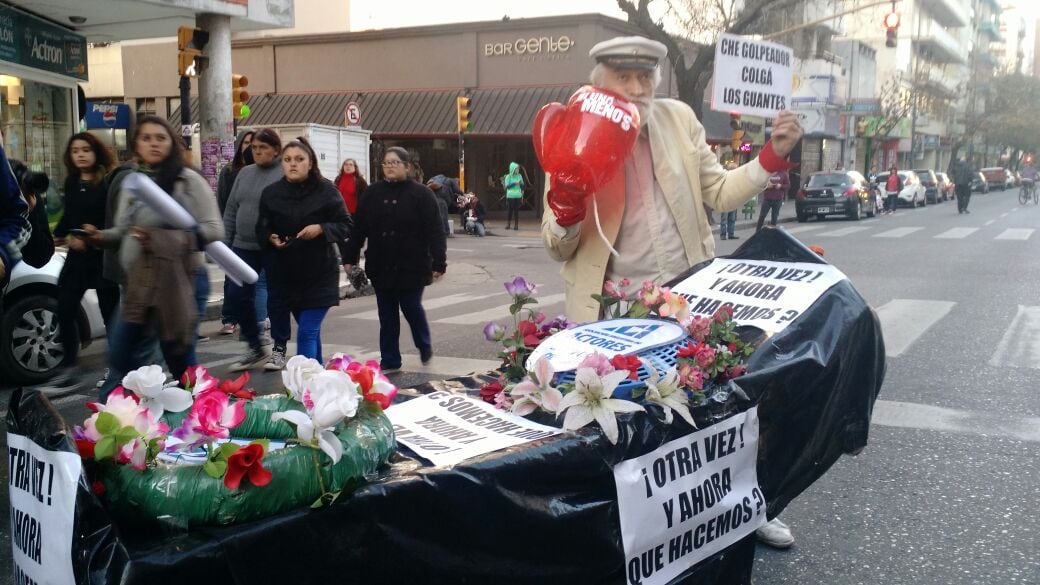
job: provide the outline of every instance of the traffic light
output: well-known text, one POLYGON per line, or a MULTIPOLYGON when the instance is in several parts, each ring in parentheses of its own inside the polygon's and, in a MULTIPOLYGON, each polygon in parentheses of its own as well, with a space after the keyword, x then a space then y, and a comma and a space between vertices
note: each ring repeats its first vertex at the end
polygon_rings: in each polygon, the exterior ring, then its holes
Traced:
POLYGON ((186 76, 193 77, 197 75, 197 71, 195 66, 196 60, 202 53, 204 47, 209 40, 209 32, 187 26, 182 26, 178 28, 178 72, 180 76, 186 76))
POLYGON ((736 113, 730 113, 730 126, 733 131, 731 138, 731 149, 734 151, 740 151, 745 134, 741 124, 741 115, 736 113))
POLYGON ((473 123, 470 119, 470 104, 471 98, 462 96, 458 96, 456 101, 457 105, 457 128, 459 133, 471 131, 473 123))
POLYGON ((900 24, 900 17, 898 13, 894 12, 889 12, 885 17, 883 23, 886 29, 886 47, 893 48, 897 46, 897 42, 898 28, 900 24))
POLYGON ((250 113, 249 107, 246 103, 249 99, 249 93, 244 88, 248 86, 248 77, 238 74, 232 74, 232 101, 233 119, 238 120, 248 117, 250 113))

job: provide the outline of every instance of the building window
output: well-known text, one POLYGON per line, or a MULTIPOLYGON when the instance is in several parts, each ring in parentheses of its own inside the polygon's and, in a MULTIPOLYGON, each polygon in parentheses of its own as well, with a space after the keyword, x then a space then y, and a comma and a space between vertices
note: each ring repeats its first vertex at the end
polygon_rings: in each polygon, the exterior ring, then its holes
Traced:
POLYGON ((137 98, 136 119, 138 123, 143 117, 156 114, 156 102, 155 98, 137 98))

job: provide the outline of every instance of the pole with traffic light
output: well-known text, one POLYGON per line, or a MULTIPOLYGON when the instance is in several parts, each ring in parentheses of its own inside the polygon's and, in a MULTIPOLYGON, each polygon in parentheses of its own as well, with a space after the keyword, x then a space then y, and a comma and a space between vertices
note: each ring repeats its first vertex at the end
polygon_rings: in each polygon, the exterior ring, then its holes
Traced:
POLYGON ((459 152, 459 186, 461 191, 465 192, 465 164, 464 135, 472 129, 472 122, 470 119, 470 106, 471 98, 464 96, 459 96, 456 98, 457 114, 458 148, 459 152))
POLYGON ((234 121, 236 136, 239 122, 250 115, 251 111, 247 103, 251 94, 245 89, 248 85, 248 79, 245 75, 237 74, 232 74, 231 79, 231 83, 232 117, 234 121))
POLYGON ((186 149, 190 151, 192 143, 192 129, 190 99, 191 78, 197 75, 203 64, 202 52, 209 39, 209 35, 206 31, 187 26, 179 26, 178 31, 178 66, 181 115, 181 134, 184 139, 186 149))

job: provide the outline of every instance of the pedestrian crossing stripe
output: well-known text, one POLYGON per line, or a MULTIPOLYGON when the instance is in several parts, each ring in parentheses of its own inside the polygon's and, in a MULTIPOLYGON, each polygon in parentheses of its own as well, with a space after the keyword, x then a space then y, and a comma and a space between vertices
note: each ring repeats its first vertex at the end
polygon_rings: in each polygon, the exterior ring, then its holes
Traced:
MULTIPOLYGON (((488 309, 467 313, 460 315, 434 320, 433 323, 468 325, 482 325, 490 321, 500 320, 509 315, 510 304, 505 304, 488 309)), ((539 302, 537 306, 544 311, 546 308, 564 301, 565 297, 565 293, 558 293, 537 298, 539 302)))
POLYGON ((1019 228, 1007 228, 1000 234, 993 239, 999 240, 1028 240, 1034 231, 1033 229, 1019 228))
POLYGON ((903 299, 894 299, 875 309, 881 324, 887 357, 897 357, 906 351, 916 340, 950 312, 956 303, 946 301, 903 299))
POLYGON ((893 229, 873 235, 873 237, 890 238, 900 238, 923 229, 923 227, 902 227, 893 229))
MULTIPOLYGON (((454 305, 476 301, 490 297, 504 294, 500 292, 486 294, 476 295, 458 293, 430 299, 424 300, 422 304, 424 309, 428 312, 434 310, 454 305)), ((370 320, 378 320, 378 309, 371 309, 359 312, 337 315, 337 318, 344 318, 370 320)))
POLYGON ((997 367, 1006 366, 1040 369, 1040 307, 1019 305, 1016 314, 989 361, 989 365, 997 367))
POLYGON ((817 236, 830 237, 841 237, 870 229, 869 227, 855 226, 857 227, 848 227, 822 233, 816 234, 817 236))
POLYGON ((962 239, 976 232, 980 228, 964 227, 959 227, 950 229, 935 236, 934 237, 938 239, 962 239))

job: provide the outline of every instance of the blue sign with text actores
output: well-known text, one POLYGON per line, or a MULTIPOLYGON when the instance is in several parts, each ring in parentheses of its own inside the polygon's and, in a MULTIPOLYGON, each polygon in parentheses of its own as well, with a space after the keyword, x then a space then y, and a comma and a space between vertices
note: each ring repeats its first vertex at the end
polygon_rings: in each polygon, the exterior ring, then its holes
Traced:
POLYGON ((130 125, 130 109, 129 105, 123 104, 113 104, 92 102, 88 101, 84 118, 87 129, 129 129, 130 125))

